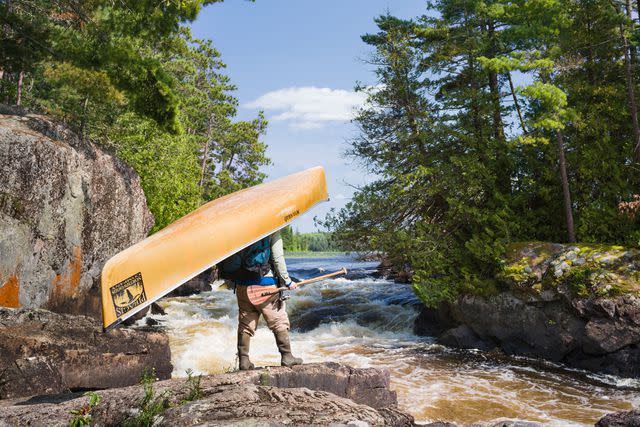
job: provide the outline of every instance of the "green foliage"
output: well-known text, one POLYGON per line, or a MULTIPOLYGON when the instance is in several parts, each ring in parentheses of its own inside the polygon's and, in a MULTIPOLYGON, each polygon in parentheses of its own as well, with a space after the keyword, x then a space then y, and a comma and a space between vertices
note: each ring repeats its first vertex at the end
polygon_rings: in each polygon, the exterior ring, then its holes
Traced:
POLYGON ((164 132, 152 121, 130 113, 120 116, 109 132, 117 155, 130 164, 140 175, 148 206, 155 218, 155 225, 152 232, 162 228, 178 218, 197 208, 202 202, 201 190, 198 184, 200 173, 197 156, 198 146, 194 138, 186 134, 174 135, 164 132))
POLYGON ((66 62, 64 63, 48 63, 42 64, 42 73, 39 77, 38 90, 42 91, 46 90, 48 94, 46 98, 37 98, 31 100, 34 106, 62 119, 84 136, 87 126, 92 123, 95 128, 108 124, 114 117, 113 111, 118 111, 126 104, 125 95, 114 86, 106 73, 102 71, 85 70, 66 62))
POLYGON ((151 427, 157 416, 163 413, 169 406, 170 391, 166 391, 158 395, 154 390, 153 385, 157 379, 154 369, 145 369, 141 377, 140 382, 144 390, 144 395, 140 400, 138 405, 137 412, 134 416, 126 416, 122 423, 123 427, 151 427))
POLYGON ((260 183, 265 177, 259 167, 269 164, 265 144, 260 140, 268 125, 261 112, 255 120, 236 121, 238 101, 232 95, 235 88, 223 71, 226 66, 210 41, 195 39, 182 23, 195 19, 202 6, 213 1, 193 0, 157 2, 124 0, 117 2, 98 0, 88 2, 39 0, 32 1, 14 0, 0 4, 0 16, 4 22, 0 50, 6 54, 0 86, 0 98, 7 102, 18 102, 18 79, 22 76, 21 103, 29 109, 51 115, 65 122, 83 137, 87 137, 114 152, 134 168, 141 177, 149 207, 156 220, 153 231, 157 231, 205 202, 242 188, 260 183))
POLYGON ((88 392, 83 395, 88 397, 88 402, 79 409, 70 411, 73 416, 69 423, 69 427, 82 427, 90 425, 92 420, 92 412, 95 407, 99 404, 101 400, 101 396, 94 392, 88 392))
POLYGON ((15 0, 0 4, 0 17, 3 27, 2 41, 0 51, 7 60, 3 62, 3 70, 12 75, 20 72, 33 70, 44 60, 66 63, 88 72, 104 72, 114 86, 125 93, 131 105, 136 112, 156 120, 164 128, 173 132, 179 131, 178 108, 179 100, 175 90, 175 81, 165 69, 165 65, 154 54, 154 49, 163 39, 172 37, 179 31, 180 23, 195 19, 202 6, 214 2, 207 0, 189 0, 158 2, 149 0, 124 0, 117 2, 102 0, 79 2, 71 0, 54 1, 50 0, 15 0))
POLYGON ((421 277, 421 272, 417 272, 413 278, 414 282, 413 287, 414 292, 427 307, 433 308, 437 308, 438 304, 442 302, 452 302, 458 295, 459 290, 457 284, 444 280, 439 280, 428 277, 421 277))
POLYGON ((193 369, 189 369, 186 371, 187 377, 186 382, 186 386, 188 394, 180 403, 182 404, 194 401, 203 398, 203 391, 201 385, 202 375, 193 376, 193 369))
POLYGON ((505 271, 501 261, 509 241, 564 241, 566 234, 562 186, 559 177, 559 151, 556 136, 562 131, 576 233, 581 241, 638 245, 640 220, 618 212, 619 202, 630 199, 640 186, 640 170, 633 160, 633 137, 623 70, 623 47, 619 32, 620 22, 628 22, 609 1, 573 2, 566 0, 467 1, 439 0, 429 2, 426 14, 413 20, 402 20, 388 15, 377 18, 378 32, 362 38, 374 51, 371 60, 377 67, 378 84, 374 88, 356 87, 368 95, 368 104, 355 118, 361 134, 352 140, 349 154, 379 178, 358 191, 344 209, 329 215, 323 223, 346 250, 381 251, 398 270, 412 269, 415 293, 428 305, 455 298, 462 293, 487 295, 496 292, 495 276, 521 278, 523 271, 505 271))
POLYGON ((268 371, 265 371, 261 373, 259 378, 259 382, 261 386, 270 386, 271 384, 271 379, 270 375, 268 371))
POLYGON ((591 294, 589 290, 591 284, 591 280, 592 270, 588 267, 581 268, 571 268, 562 281, 567 285, 576 296, 583 297, 587 297, 591 294))

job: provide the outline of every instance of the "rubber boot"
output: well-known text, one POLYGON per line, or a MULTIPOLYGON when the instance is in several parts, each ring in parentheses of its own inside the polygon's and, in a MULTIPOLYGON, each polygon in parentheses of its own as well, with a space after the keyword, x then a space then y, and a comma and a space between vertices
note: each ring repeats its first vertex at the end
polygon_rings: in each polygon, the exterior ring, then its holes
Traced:
POLYGON ((250 370, 254 369, 254 364, 250 361, 249 357, 250 341, 251 337, 247 334, 243 333, 238 333, 238 341, 237 348, 238 346, 239 368, 241 370, 250 370))
POLYGON ((296 365, 301 365, 304 361, 300 358, 294 357, 291 351, 290 345, 289 334, 288 330, 274 332, 275 337, 277 345, 281 355, 281 366, 285 366, 288 367, 296 365))

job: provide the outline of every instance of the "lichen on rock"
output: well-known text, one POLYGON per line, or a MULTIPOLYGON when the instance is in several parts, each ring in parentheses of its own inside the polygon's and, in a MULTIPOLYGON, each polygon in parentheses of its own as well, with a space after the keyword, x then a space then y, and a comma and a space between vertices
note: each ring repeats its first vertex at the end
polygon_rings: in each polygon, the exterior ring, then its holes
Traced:
POLYGON ((640 249, 626 249, 620 246, 579 244, 567 245, 544 243, 520 243, 511 246, 501 271, 497 276, 497 280, 509 289, 519 291, 528 291, 539 294, 545 289, 560 292, 571 292, 572 296, 581 298, 596 297, 613 297, 625 294, 640 295, 640 249))

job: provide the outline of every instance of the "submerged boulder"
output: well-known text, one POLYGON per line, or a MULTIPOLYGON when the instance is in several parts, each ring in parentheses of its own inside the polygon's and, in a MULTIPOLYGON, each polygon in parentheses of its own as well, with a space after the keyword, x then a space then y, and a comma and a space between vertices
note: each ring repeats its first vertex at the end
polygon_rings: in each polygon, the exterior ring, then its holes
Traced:
POLYGON ((65 127, 52 122, 44 116, 0 114, 0 306, 35 308, 47 308, 55 311, 100 316, 99 295, 99 279, 102 267, 106 260, 118 252, 144 238, 153 224, 153 218, 147 207, 139 176, 123 162, 90 142, 82 140, 65 127))
POLYGON ((87 316, 60 314, 40 309, 18 309, 0 308, 0 399, 34 395, 55 394, 76 390, 101 389, 136 384, 145 370, 153 369, 157 377, 163 379, 170 378, 172 370, 171 357, 168 338, 164 333, 121 328, 103 334, 101 323, 87 316))

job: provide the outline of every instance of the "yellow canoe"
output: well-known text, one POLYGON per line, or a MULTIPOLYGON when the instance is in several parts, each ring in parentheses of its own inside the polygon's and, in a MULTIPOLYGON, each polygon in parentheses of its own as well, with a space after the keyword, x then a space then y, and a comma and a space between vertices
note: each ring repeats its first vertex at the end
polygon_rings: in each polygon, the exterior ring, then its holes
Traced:
POLYGON ((325 173, 323 167, 317 167, 236 192, 212 201, 183 217, 156 233, 112 257, 102 269, 101 286, 104 329, 109 330, 195 276, 229 256, 283 227, 318 203, 328 200, 325 173))

